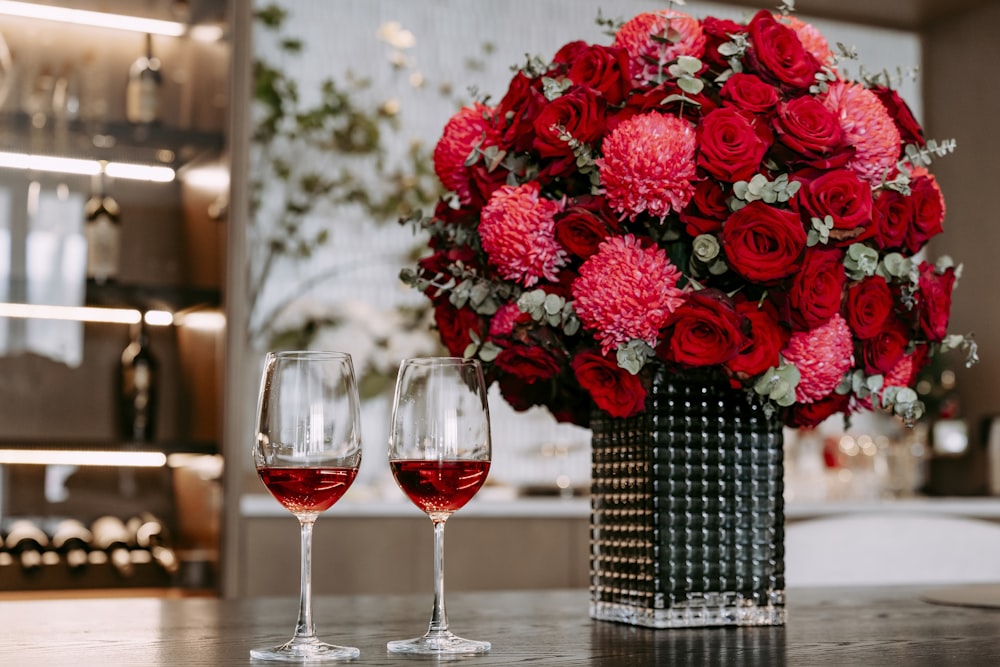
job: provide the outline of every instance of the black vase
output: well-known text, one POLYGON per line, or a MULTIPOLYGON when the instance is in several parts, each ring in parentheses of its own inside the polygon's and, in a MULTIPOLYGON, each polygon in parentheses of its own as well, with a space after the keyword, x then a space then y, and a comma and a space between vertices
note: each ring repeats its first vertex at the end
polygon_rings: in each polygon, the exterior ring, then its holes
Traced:
POLYGON ((591 570, 590 613, 592 618, 658 628, 713 626, 782 625, 785 621, 784 569, 783 438, 781 421, 745 392, 731 388, 724 378, 708 375, 675 374, 661 368, 655 372, 644 414, 620 420, 599 411, 592 418, 591 570))

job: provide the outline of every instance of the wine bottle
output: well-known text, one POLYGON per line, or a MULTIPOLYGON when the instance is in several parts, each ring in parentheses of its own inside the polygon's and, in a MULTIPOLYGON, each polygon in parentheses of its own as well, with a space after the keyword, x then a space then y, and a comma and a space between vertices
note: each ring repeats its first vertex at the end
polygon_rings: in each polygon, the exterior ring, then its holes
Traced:
POLYGON ((126 526, 119 518, 109 515, 98 517, 91 525, 91 532, 93 536, 93 547, 106 553, 111 564, 122 577, 130 577, 134 570, 128 544, 129 538, 126 526))
POLYGON ((165 525, 154 515, 144 511, 141 515, 130 518, 127 524, 130 534, 134 535, 134 544, 139 548, 148 550, 154 560, 167 572, 173 574, 179 570, 179 563, 174 549, 170 546, 165 525))
POLYGON ((27 519, 17 519, 12 521, 7 531, 7 535, 4 543, 7 551, 14 557, 19 558, 22 568, 26 571, 32 571, 42 566, 43 562, 42 554, 48 543, 48 537, 43 530, 32 521, 27 519))
POLYGON ((107 191, 103 164, 101 172, 94 177, 91 196, 85 204, 85 236, 87 244, 87 277, 101 283, 117 278, 119 268, 121 223, 119 204, 107 191))
POLYGON ((162 74, 160 70, 160 60, 153 55, 152 40, 152 35, 147 34, 145 40, 145 54, 140 56, 131 64, 128 74, 126 94, 126 117, 129 122, 140 124, 150 124, 158 121, 160 113, 160 99, 162 84, 162 74))
POLYGON ((158 376, 158 363, 151 350, 148 334, 144 320, 140 319, 139 324, 133 325, 131 339, 121 354, 119 373, 119 416, 120 436, 127 442, 150 442, 155 439, 156 419, 158 396, 157 386, 158 376))
POLYGON ((91 531, 79 520, 66 518, 58 521, 50 528, 50 546, 61 555, 71 570, 80 570, 88 564, 88 552, 93 539, 91 531))

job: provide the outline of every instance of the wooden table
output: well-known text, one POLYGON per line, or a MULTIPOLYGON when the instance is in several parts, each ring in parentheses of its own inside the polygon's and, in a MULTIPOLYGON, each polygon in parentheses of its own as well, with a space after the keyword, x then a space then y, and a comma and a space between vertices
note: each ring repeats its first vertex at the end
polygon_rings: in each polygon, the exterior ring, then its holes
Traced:
MULTIPOLYGON (((838 589, 790 590, 786 627, 673 630, 651 630, 588 619, 586 590, 573 590, 451 594, 448 606, 452 629, 461 635, 493 641, 491 654, 461 659, 472 665, 685 665, 784 666, 968 666, 1000 664, 1000 610, 930 604, 919 597, 928 589, 898 588, 838 589)), ((287 640, 294 624, 297 601, 289 598, 251 598, 235 600, 208 598, 124 598, 0 601, 0 665, 103 667, 134 665, 250 665, 249 648, 287 640)), ((315 602, 315 614, 321 638, 361 648, 360 665, 401 665, 407 660, 435 664, 434 660, 386 655, 387 640, 419 635, 425 630, 431 601, 427 595, 319 597, 315 602)))

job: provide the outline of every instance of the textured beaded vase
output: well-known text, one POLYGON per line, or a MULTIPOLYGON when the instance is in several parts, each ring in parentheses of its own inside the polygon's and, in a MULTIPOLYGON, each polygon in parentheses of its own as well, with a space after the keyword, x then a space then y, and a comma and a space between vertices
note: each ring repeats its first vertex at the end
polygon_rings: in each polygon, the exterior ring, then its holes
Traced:
POLYGON ((593 443, 591 510, 590 611, 591 618, 658 628, 718 626, 784 625, 785 619, 784 572, 783 445, 781 422, 775 417, 766 416, 761 405, 723 381, 657 371, 644 414, 620 420, 599 411, 592 417, 593 443))

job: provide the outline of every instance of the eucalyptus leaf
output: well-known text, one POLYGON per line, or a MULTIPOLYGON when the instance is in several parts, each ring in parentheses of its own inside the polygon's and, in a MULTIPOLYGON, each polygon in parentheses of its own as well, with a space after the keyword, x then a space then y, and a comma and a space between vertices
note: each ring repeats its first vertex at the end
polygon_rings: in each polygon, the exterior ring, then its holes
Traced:
POLYGON ((677 66, 685 73, 691 76, 695 75, 702 69, 702 62, 698 58, 686 55, 682 55, 677 58, 677 66))
POLYGON ((493 362, 502 350, 499 346, 490 341, 486 341, 480 348, 478 352, 479 358, 484 362, 488 363, 493 362))
POLYGON ((704 83, 701 79, 686 77, 680 77, 677 82, 680 89, 689 94, 695 95, 701 92, 704 87, 704 83))

